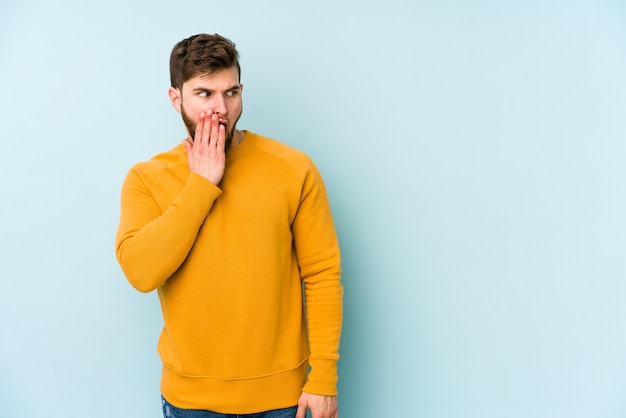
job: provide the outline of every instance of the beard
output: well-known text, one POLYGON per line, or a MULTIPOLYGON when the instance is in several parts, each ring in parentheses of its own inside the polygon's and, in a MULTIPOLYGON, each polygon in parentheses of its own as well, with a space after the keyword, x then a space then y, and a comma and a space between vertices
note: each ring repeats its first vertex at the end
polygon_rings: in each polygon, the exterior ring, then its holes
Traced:
MULTIPOLYGON (((183 105, 181 103, 181 113, 183 121, 192 140, 195 140, 195 135, 197 124, 195 121, 192 120, 186 112, 183 105)), ((231 146, 234 134, 236 129, 236 125, 241 116, 242 110, 234 122, 232 124, 228 123, 228 129, 226 133, 225 144, 225 151, 231 146)))

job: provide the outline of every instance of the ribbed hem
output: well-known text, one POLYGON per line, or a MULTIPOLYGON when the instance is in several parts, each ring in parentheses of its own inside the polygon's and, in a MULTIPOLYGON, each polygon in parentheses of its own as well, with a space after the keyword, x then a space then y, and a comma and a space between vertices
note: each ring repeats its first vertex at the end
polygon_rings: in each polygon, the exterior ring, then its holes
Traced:
POLYGON ((162 371, 161 390, 164 397, 174 406, 185 409, 202 409, 227 414, 249 414, 297 405, 305 380, 309 362, 304 361, 298 368, 256 378, 228 380, 212 377, 194 377, 182 376, 164 364, 162 371))

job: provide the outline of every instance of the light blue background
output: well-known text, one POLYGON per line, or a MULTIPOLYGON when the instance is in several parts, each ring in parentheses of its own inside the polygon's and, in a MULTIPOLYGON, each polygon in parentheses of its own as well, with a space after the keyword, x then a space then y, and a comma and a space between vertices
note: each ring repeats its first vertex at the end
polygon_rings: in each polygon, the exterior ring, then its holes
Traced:
POLYGON ((125 280, 113 256, 120 187, 129 166, 177 144, 185 136, 182 123, 167 101, 169 51, 178 40, 198 32, 222 33, 237 42, 243 67, 244 113, 239 126, 279 139, 310 154, 325 176, 343 250, 345 295, 345 322, 340 365, 340 409, 342 418, 373 417, 624 417, 626 385, 626 198, 624 190, 626 175, 626 4, 618 1, 320 1, 306 3, 282 1, 4 1, 0 4, 1 138, 0 191, 0 415, 4 417, 159 417, 159 361, 155 348, 161 321, 156 295, 136 292, 125 280))

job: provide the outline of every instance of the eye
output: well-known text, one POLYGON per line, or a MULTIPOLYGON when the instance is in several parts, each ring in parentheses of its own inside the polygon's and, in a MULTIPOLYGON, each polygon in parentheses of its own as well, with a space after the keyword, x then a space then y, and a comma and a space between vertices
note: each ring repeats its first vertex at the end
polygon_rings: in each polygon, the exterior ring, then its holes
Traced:
POLYGON ((231 90, 226 93, 228 97, 234 97, 238 95, 239 91, 237 90, 231 90))
POLYGON ((210 92, 206 91, 202 91, 198 93, 199 98, 200 97, 204 97, 202 98, 208 97, 210 96, 210 92))

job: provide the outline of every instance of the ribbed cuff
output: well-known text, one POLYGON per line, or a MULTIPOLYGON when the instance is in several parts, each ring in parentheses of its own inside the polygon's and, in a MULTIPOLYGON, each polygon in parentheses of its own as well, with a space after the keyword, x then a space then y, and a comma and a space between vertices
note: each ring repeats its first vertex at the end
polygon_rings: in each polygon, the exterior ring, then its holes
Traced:
POLYGON ((331 359, 318 359, 311 358, 310 361, 311 370, 308 377, 308 380, 303 389, 304 392, 320 395, 331 396, 337 396, 337 382, 338 378, 337 373, 337 360, 331 359))

